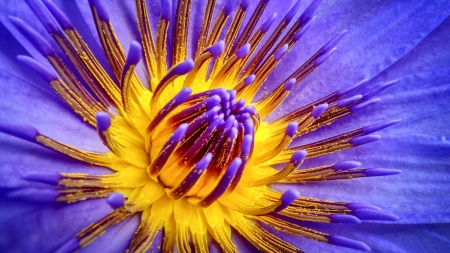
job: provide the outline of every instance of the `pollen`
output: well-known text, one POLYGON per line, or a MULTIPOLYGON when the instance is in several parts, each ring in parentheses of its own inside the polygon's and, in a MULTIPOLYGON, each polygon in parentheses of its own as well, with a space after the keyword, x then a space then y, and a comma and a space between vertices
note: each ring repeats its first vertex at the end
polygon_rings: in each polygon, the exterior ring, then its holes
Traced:
POLYGON ((331 223, 359 223, 363 220, 382 220, 394 221, 399 218, 366 204, 315 199, 300 195, 293 184, 399 174, 399 170, 362 167, 361 162, 345 161, 312 168, 302 168, 303 160, 354 148, 381 138, 372 133, 399 122, 395 120, 363 127, 322 140, 298 146, 291 144, 295 139, 379 102, 375 95, 397 81, 385 82, 365 94, 348 95, 365 84, 367 80, 349 85, 309 104, 293 107, 288 114, 268 119, 303 79, 313 72, 333 53, 346 31, 339 33, 320 48, 302 65, 267 93, 268 77, 312 24, 320 1, 314 0, 295 21, 302 1, 297 1, 281 20, 275 13, 260 21, 269 1, 261 0, 251 13, 248 1, 244 0, 237 5, 233 0, 220 7, 214 0, 207 2, 196 46, 188 43, 191 0, 179 0, 174 7, 171 0, 163 0, 161 14, 157 24, 151 24, 146 0, 135 0, 137 26, 140 32, 140 42, 134 41, 125 48, 116 36, 112 22, 101 0, 89 1, 98 36, 109 66, 102 65, 65 14, 51 0, 29 1, 30 7, 65 54, 59 56, 50 43, 23 20, 13 17, 9 19, 45 58, 53 69, 46 67, 31 57, 19 56, 19 60, 44 78, 60 97, 85 121, 97 130, 99 138, 110 151, 106 153, 91 152, 69 146, 42 134, 32 126, 0 121, 0 131, 7 133, 61 153, 91 165, 109 168, 112 173, 101 175, 69 173, 32 172, 23 176, 26 180, 47 183, 49 189, 16 189, 8 196, 32 201, 69 203, 103 197, 113 209, 107 216, 88 226, 59 248, 56 252, 72 252, 89 244, 112 226, 132 216, 140 216, 140 223, 127 252, 145 252, 151 247, 158 247, 155 237, 163 230, 163 241, 160 249, 165 252, 208 252, 211 240, 217 242, 224 252, 238 252, 231 236, 232 228, 262 252, 302 252, 298 248, 267 230, 267 226, 285 233, 340 246, 369 251, 370 247, 361 242, 313 230, 296 224, 291 220, 331 223), (286 192, 279 192, 269 187, 276 183, 293 185, 286 192), (137 69, 144 67, 146 79, 139 75, 137 69), (254 99, 259 90, 265 94, 260 100, 254 99))

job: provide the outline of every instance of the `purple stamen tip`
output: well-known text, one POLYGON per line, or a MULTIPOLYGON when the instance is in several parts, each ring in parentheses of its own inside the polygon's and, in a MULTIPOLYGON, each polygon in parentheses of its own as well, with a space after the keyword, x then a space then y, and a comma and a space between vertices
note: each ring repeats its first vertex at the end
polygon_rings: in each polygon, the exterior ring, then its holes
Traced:
POLYGON ((248 76, 244 79, 244 83, 247 87, 248 86, 255 81, 256 77, 256 75, 252 74, 248 76))
POLYGON ((337 47, 335 47, 333 48, 322 55, 316 58, 315 61, 315 65, 318 66, 321 64, 337 50, 337 47))
POLYGON ((313 117, 316 119, 318 118, 325 112, 329 105, 326 103, 322 104, 321 104, 317 106, 312 110, 311 115, 313 117))
POLYGON ((253 136, 249 134, 247 134, 246 136, 245 134, 242 144, 241 149, 241 153, 244 155, 249 155, 251 151, 253 139, 253 136))
POLYGON ((52 18, 48 13, 46 9, 37 1, 33 1, 27 0, 26 2, 38 18, 42 24, 49 33, 55 33, 59 34, 60 32, 58 27, 55 23, 52 18))
POLYGON ((227 16, 232 12, 235 2, 235 0, 228 0, 228 1, 225 6, 224 5, 223 11, 225 15, 226 16, 227 16))
POLYGON ((347 32, 349 30, 345 30, 343 31, 334 37, 321 48, 322 53, 323 52, 326 52, 330 50, 331 49, 336 46, 336 45, 343 37, 347 32))
POLYGON ((18 55, 17 58, 18 60, 32 69, 38 74, 46 81, 49 82, 57 80, 58 78, 56 74, 34 59, 30 57, 26 56, 18 55))
POLYGON ((355 102, 356 101, 360 100, 363 96, 359 94, 360 95, 356 95, 352 97, 345 99, 343 99, 339 100, 337 104, 335 105, 340 108, 341 108, 349 105, 355 102))
POLYGON ((103 4, 102 0, 89 0, 89 4, 92 6, 94 6, 97 12, 98 16, 100 20, 108 22, 109 20, 109 15, 104 5, 103 4))
POLYGON ((301 4, 302 0, 298 0, 285 16, 285 22, 288 23, 289 23, 298 11, 301 4))
POLYGON ((220 41, 210 47, 208 50, 213 57, 215 57, 220 56, 223 52, 225 47, 225 43, 224 40, 220 40, 220 41))
POLYGON ((22 176, 23 179, 30 181, 39 182, 54 185, 58 185, 59 181, 63 178, 62 177, 59 173, 53 172, 29 172, 22 176))
POLYGON ((246 10, 248 8, 249 4, 249 0, 242 0, 241 5, 240 3, 240 7, 244 10, 246 10))
POLYGON ((295 83, 296 83, 296 79, 294 78, 289 79, 284 85, 283 88, 286 92, 287 91, 291 90, 295 83))
POLYGON ((236 55, 238 59, 241 59, 245 57, 249 52, 251 48, 251 45, 248 43, 246 43, 246 44, 237 50, 236 55))
POLYGON ((96 120, 97 128, 99 131, 107 131, 111 125, 111 119, 109 114, 105 112, 97 112, 96 116, 96 120))
POLYGON ((361 166, 361 163, 354 161, 346 161, 342 162, 335 164, 332 166, 330 167, 336 171, 342 171, 357 168, 361 166))
POLYGON ((322 0, 314 0, 306 9, 302 14, 300 17, 301 24, 307 22, 307 20, 311 19, 311 18, 314 14, 318 7, 321 1, 322 0))
POLYGON ((381 208, 375 206, 363 204, 361 203, 350 203, 346 204, 347 205, 345 206, 353 211, 360 209, 366 209, 381 210, 381 208))
POLYGON ((9 16, 9 18, 12 24, 23 33, 26 38, 30 41, 43 56, 47 56, 53 53, 54 52, 52 47, 48 41, 38 33, 35 31, 29 26, 21 19, 13 16, 9 16))
POLYGON ((54 17, 59 24, 63 29, 74 29, 73 25, 72 24, 68 18, 52 1, 46 0, 42 0, 42 1, 47 8, 54 17))
POLYGON ((368 81, 368 79, 364 79, 348 87, 346 87, 337 91, 336 95, 338 96, 342 96, 354 90, 367 83, 368 81))
POLYGON ((273 13, 263 24, 261 27, 261 32, 263 33, 267 32, 273 23, 276 17, 277 17, 277 13, 273 13))
POLYGON ((233 100, 234 100, 237 94, 238 93, 234 90, 228 90, 228 92, 230 95, 230 99, 233 100))
POLYGON ((279 212, 286 208, 294 202, 300 195, 300 194, 297 190, 291 189, 290 189, 283 193, 280 199, 281 201, 281 205, 275 209, 275 212, 279 212))
POLYGON ((378 210, 368 209, 360 209, 352 211, 352 214, 362 220, 373 220, 392 221, 397 221, 401 218, 393 214, 383 212, 378 210))
POLYGON ((142 55, 142 46, 136 41, 132 41, 130 45, 129 52, 128 50, 127 63, 125 64, 130 65, 137 65, 141 59, 142 55))
POLYGON ((288 124, 286 128, 285 134, 292 138, 293 138, 297 131, 298 126, 298 122, 292 122, 288 124))
POLYGON ((196 165, 197 170, 205 170, 208 166, 212 159, 212 153, 207 153, 196 165))
POLYGON ((250 114, 251 115, 256 115, 257 112, 254 106, 250 105, 249 105, 245 107, 245 112, 250 114))
POLYGON ((22 188, 24 189, 19 189, 11 192, 8 194, 8 198, 16 199, 34 202, 53 202, 59 197, 59 193, 56 191, 52 189, 44 189, 26 188, 22 188))
POLYGON ((188 128, 188 124, 187 123, 183 123, 176 129, 171 138, 173 139, 173 141, 177 143, 181 141, 185 134, 188 128))
POLYGON ((373 168, 369 168, 362 172, 368 177, 381 176, 396 175, 402 173, 402 171, 401 170, 393 169, 374 168, 373 168))
POLYGON ((162 9, 161 18, 167 21, 170 21, 172 16, 172 0, 162 0, 162 9))
POLYGON ((379 93, 385 89, 393 85, 398 82, 398 79, 393 80, 389 81, 379 84, 378 86, 364 94, 363 97, 364 100, 367 100, 371 98, 379 93))
POLYGON ((307 151, 303 150, 302 150, 295 152, 292 156, 289 163, 293 163, 296 167, 297 166, 301 163, 302 163, 304 159, 305 159, 307 155, 307 151))
POLYGON ((35 142, 36 138, 39 134, 39 132, 33 127, 28 125, 22 124, 18 124, 1 121, 0 122, 0 132, 3 132, 10 135, 23 139, 31 142, 35 142))
MULTIPOLYGON (((353 114, 354 113, 363 109, 370 106, 380 102, 381 100, 381 98, 374 98, 376 99, 371 99, 367 101, 363 102, 359 104, 357 104, 351 107, 350 110, 353 114)), ((364 99, 364 95, 363 98, 361 99, 364 99)))
POLYGON ((361 220, 356 217, 352 215, 338 214, 333 214, 329 216, 331 224, 332 223, 337 223, 354 224, 360 224, 361 222, 361 220))
POLYGON ((254 129, 254 124, 252 120, 245 120, 244 123, 244 132, 247 136, 247 134, 252 135, 253 135, 254 129))
POLYGON ((390 126, 398 123, 401 122, 401 119, 397 119, 399 120, 393 120, 385 122, 372 125, 363 127, 361 130, 364 134, 369 134, 380 130, 386 128, 390 126))
POLYGON ((191 58, 180 63, 176 66, 175 66, 173 70, 173 74, 178 75, 183 75, 189 73, 194 67, 194 62, 191 58))
POLYGON ((309 18, 306 22, 300 29, 300 30, 295 33, 293 38, 293 42, 294 42, 298 41, 309 28, 315 21, 316 20, 316 16, 312 16, 314 17, 309 18))
POLYGON ((72 238, 56 250, 55 253, 68 253, 73 252, 80 248, 79 239, 80 238, 72 238))
POLYGON ((125 204, 125 199, 123 195, 119 193, 112 193, 106 200, 106 202, 114 209, 123 207, 125 204))
POLYGON ((348 142, 354 146, 358 146, 372 142, 379 140, 382 137, 378 135, 369 135, 365 136, 357 137, 348 142))
POLYGON ((274 53, 274 60, 277 61, 278 61, 284 56, 288 49, 288 44, 284 44, 278 51, 274 53))
POLYGON ((190 96, 192 92, 191 88, 187 87, 183 89, 174 97, 174 99, 176 104, 180 104, 187 100, 190 96))
POLYGON ((220 96, 216 95, 215 95, 211 97, 210 97, 205 100, 205 105, 207 109, 213 108, 215 106, 219 105, 221 101, 221 100, 220 96))
POLYGON ((370 252, 371 250, 369 246, 364 243, 359 241, 353 240, 347 238, 334 235, 327 235, 328 243, 339 246, 349 248, 365 251, 370 252))

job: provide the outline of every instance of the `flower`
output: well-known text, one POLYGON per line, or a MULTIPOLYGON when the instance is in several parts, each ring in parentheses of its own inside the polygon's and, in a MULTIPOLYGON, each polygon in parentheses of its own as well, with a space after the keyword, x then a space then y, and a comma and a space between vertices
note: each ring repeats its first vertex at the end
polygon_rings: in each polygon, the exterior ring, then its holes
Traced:
MULTIPOLYGON (((73 21, 86 26, 78 16, 93 12, 94 19, 85 17, 88 26, 79 38, 72 24, 51 1, 31 1, 27 3, 75 65, 57 59, 47 33, 36 33, 28 7, 14 6, 16 11, 6 8, 15 17, 3 18, 3 23, 37 60, 45 56, 59 73, 59 78, 50 68, 29 57, 19 56, 20 61, 41 75, 81 117, 96 128, 100 139, 113 153, 84 152, 52 140, 63 141, 76 146, 99 149, 91 132, 57 100, 40 91, 31 89, 24 81, 11 75, 22 73, 17 67, 7 66, 2 78, 21 87, 6 88, 7 95, 2 103, 2 132, 37 143, 91 164, 110 168, 117 172, 112 175, 60 157, 44 166, 64 166, 43 170, 42 157, 55 155, 6 137, 14 145, 6 150, 2 186, 7 189, 7 201, 19 215, 37 222, 51 210, 63 221, 84 220, 83 225, 72 224, 62 229, 78 230, 56 243, 33 241, 30 249, 5 235, 4 242, 8 250, 71 251, 86 245, 106 230, 111 241, 120 241, 112 250, 144 249, 163 227, 165 231, 163 249, 189 250, 188 237, 192 238, 196 250, 207 248, 208 233, 226 252, 235 250, 229 236, 229 224, 259 249, 268 251, 275 247, 282 251, 296 250, 284 240, 316 250, 324 246, 307 241, 296 242, 273 230, 288 225, 291 233, 345 247, 369 250, 366 244, 337 236, 312 231, 299 226, 322 227, 315 223, 300 223, 287 218, 319 222, 357 223, 361 220, 397 220, 396 216, 380 211, 370 205, 343 202, 325 202, 304 197, 330 196, 344 202, 346 197, 364 202, 370 199, 392 211, 396 205, 408 206, 405 211, 396 210, 408 222, 448 222, 448 214, 442 206, 449 197, 430 187, 423 188, 424 196, 419 198, 403 195, 399 198, 391 196, 400 179, 356 180, 292 186, 274 186, 282 195, 265 186, 277 182, 311 182, 336 179, 397 174, 398 170, 376 169, 358 169, 359 163, 345 160, 349 157, 404 169, 415 162, 426 166, 419 156, 426 154, 428 159, 447 158, 448 145, 437 137, 409 134, 410 127, 388 139, 390 143, 353 153, 344 151, 334 156, 321 156, 327 153, 359 146, 379 138, 370 133, 398 122, 389 121, 379 124, 367 124, 339 139, 341 143, 328 139, 325 144, 316 142, 318 137, 330 137, 344 132, 336 118, 359 111, 380 101, 371 97, 396 82, 387 80, 395 77, 414 84, 424 78, 446 81, 448 76, 446 70, 436 71, 448 58, 448 49, 438 44, 442 56, 431 58, 433 63, 414 60, 416 55, 427 56, 433 41, 444 41, 448 6, 438 1, 434 4, 417 2, 408 4, 375 2, 359 8, 355 15, 340 17, 341 12, 351 13, 353 5, 342 4, 312 25, 319 1, 313 1, 298 19, 299 29, 272 51, 251 45, 266 33, 273 34, 276 21, 290 19, 290 8, 273 0, 263 13, 261 27, 250 21, 257 29, 244 29, 233 48, 227 35, 222 43, 215 28, 227 24, 220 19, 239 17, 239 11, 258 9, 256 3, 217 3, 217 10, 222 10, 212 23, 201 14, 199 3, 193 3, 192 23, 198 23, 198 43, 196 52, 187 30, 188 8, 178 5, 178 14, 171 14, 171 1, 163 1, 154 19, 158 25, 154 43, 150 43, 144 1, 136 1, 142 45, 127 38, 136 21, 115 26, 116 19, 130 17, 107 11, 101 2, 77 3, 80 11, 73 21), (342 25, 350 24, 362 13, 382 17, 364 20, 357 36, 353 35, 340 49, 343 53, 340 57, 330 56, 345 33, 336 32, 336 37, 320 35, 330 28, 330 21, 338 17, 342 25), (112 210, 92 200, 56 207, 47 206, 47 211, 31 210, 38 205, 27 206, 16 199, 46 202, 71 202, 106 196, 112 210), (410 154, 421 146, 406 147, 402 144, 417 139, 421 145, 439 145, 439 150, 432 153, 425 147, 413 157, 399 158, 388 154, 400 146, 400 154, 410 154), (324 100, 295 110, 298 99, 303 103, 319 98, 320 88, 330 84, 345 85, 324 100), (37 111, 33 127, 11 122, 20 122, 20 106, 37 111), (318 49, 309 64, 288 78, 284 70, 298 69, 299 55, 312 55, 318 49), (356 196, 355 188, 370 196, 384 189, 387 195, 379 200, 356 196), (283 109, 263 120, 280 104, 291 89, 299 94, 285 101, 283 109), (23 161, 23 150, 13 157, 16 146, 26 145, 32 161, 23 161), (180 20, 173 34, 165 32, 172 15, 180 20), (119 229, 121 235, 111 235, 111 225, 121 221, 116 227, 129 221, 127 228, 119 229), (116 30, 123 45, 129 45, 128 56, 121 51, 112 29, 116 30), (371 87, 360 87, 364 82, 352 82, 363 76, 373 79, 371 87), (406 77, 405 64, 423 75, 406 77), (268 76, 263 91, 254 101, 262 102, 248 104, 268 76), (106 56, 102 59, 93 36, 98 36, 106 56), (285 54, 297 40, 307 50, 297 49, 285 54), (361 95, 342 97, 357 88, 363 89, 361 95), (370 53, 376 50, 389 53, 388 59, 370 53), (49 16, 50 12, 67 35, 65 37, 49 16), (212 27, 212 34, 204 38, 203 27, 212 27), (208 60, 215 57, 215 67, 207 71, 208 60), (165 35, 172 44, 171 50, 165 51, 165 35), (269 53, 266 61, 258 58, 258 52, 269 53), (277 172, 271 165, 288 163, 277 172), (149 84, 151 92, 142 87, 139 80, 149 84), (313 88, 291 87, 300 82, 313 88), (357 70, 341 73, 348 65, 357 70), (309 133, 327 123, 334 125, 309 133), (90 94, 76 81, 83 80, 90 94), (145 58, 146 65, 138 65, 140 58, 145 58), (88 228, 71 239, 83 226, 88 228), (96 26, 100 33, 88 34, 96 26), (411 16, 420 22, 404 21, 411 16), (316 42, 315 37, 324 37, 325 41, 316 42), (87 45, 81 42, 87 32, 87 45), (82 127, 79 133, 73 131, 74 127, 82 127), (307 75, 323 63, 317 72, 307 75), (307 153, 310 159, 301 165, 307 153), (101 70, 109 63, 111 70, 101 70), (305 31, 311 26, 317 32, 305 31), (262 60, 262 68, 254 63, 262 60), (207 82, 201 77, 211 75, 207 82), (279 60, 284 60, 271 72, 279 60), (186 60, 188 54, 196 57, 186 60), (350 187, 356 187, 341 196, 350 187), (428 214, 426 218, 413 217, 428 214), (382 31, 373 35, 376 28, 382 31), (233 98, 245 98, 244 102, 233 98)), ((402 118, 415 119, 418 109, 410 113, 395 102, 400 101, 410 108, 411 98, 390 93, 383 118, 400 113, 402 118)), ((418 105, 424 111, 447 112, 439 107, 448 88, 444 86, 439 93, 425 93, 427 106, 418 105)), ((59 224, 47 219, 39 225, 45 235, 33 233, 27 239, 53 238, 56 234, 45 234, 59 224)), ((37 229, 33 223, 20 225, 13 221, 5 225, 19 238, 30 233, 17 233, 22 230, 37 229)), ((427 121, 424 127, 445 125, 449 119, 427 121)), ((362 122, 373 123, 372 119, 377 111, 364 114, 362 122)), ((443 182, 449 179, 444 167, 438 175, 443 182)), ((354 234, 352 226, 339 225, 345 232, 354 234)), ((443 228, 430 226, 424 228, 449 233, 443 228)), ((417 178, 428 179, 429 173, 418 173, 417 178)), ((390 251, 401 251, 401 240, 390 251)), ((441 240, 436 249, 444 249, 446 240, 441 240)), ((342 122, 358 120, 356 113, 342 122)), ((381 242, 380 252, 389 247, 381 242)), ((39 79, 27 73, 23 78, 39 79)), ((236 22, 228 27, 237 31, 236 22)), ((15 216, 4 212, 4 219, 15 216)), ((333 7, 328 2, 322 9, 333 7)))

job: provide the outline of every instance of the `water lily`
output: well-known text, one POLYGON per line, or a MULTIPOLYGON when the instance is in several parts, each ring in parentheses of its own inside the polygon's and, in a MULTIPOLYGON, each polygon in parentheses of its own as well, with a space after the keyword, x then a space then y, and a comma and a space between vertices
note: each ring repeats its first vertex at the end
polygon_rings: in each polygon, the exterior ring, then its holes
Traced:
POLYGON ((0 103, 1 175, 0 244, 5 252, 126 252, 164 251, 285 252, 352 252, 356 250, 380 252, 444 252, 450 248, 448 223, 450 219, 448 187, 449 179, 448 108, 450 51, 449 47, 450 5, 444 1, 416 1, 405 3, 394 1, 263 1, 116 1, 84 0, 70 1, 28 0, 1 3, 0 81, 2 89, 0 103))

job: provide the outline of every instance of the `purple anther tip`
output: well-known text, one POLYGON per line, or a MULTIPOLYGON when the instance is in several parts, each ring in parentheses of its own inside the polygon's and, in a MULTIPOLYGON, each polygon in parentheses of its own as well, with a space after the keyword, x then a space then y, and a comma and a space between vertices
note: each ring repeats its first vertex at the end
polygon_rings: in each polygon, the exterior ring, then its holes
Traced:
POLYGON ((74 28, 68 17, 51 1, 47 0, 41 0, 59 24, 63 29, 72 29, 74 28))
POLYGON ((227 16, 233 11, 234 3, 235 5, 235 0, 228 0, 226 4, 223 9, 223 12, 225 16, 227 16))
POLYGON ((397 221, 401 218, 393 214, 383 212, 378 210, 368 209, 358 209, 353 211, 352 210, 352 214, 362 220, 373 220, 392 221, 397 221))
POLYGON ((51 17, 46 9, 39 1, 33 1, 27 0, 26 2, 38 18, 42 24, 49 33, 55 33, 60 34, 59 28, 58 27, 55 23, 52 17, 51 17))
POLYGON ((316 16, 312 16, 312 17, 308 19, 304 25, 300 28, 300 30, 295 33, 293 38, 293 42, 295 42, 299 40, 303 35, 311 26, 315 21, 316 20, 316 16))
POLYGON ((245 120, 244 123, 244 133, 246 134, 253 135, 254 131, 254 124, 252 120, 245 120))
POLYGON ((315 61, 315 65, 318 66, 321 64, 337 50, 337 47, 333 47, 333 48, 322 55, 316 58, 315 61))
POLYGON ((345 205, 345 206, 353 211, 360 209, 366 209, 381 210, 381 208, 375 206, 363 204, 361 203, 349 203, 345 205))
POLYGON ((174 97, 174 99, 176 102, 176 104, 180 104, 187 100, 190 96, 192 92, 192 89, 188 87, 184 88, 174 97))
POLYGON ((249 155, 251 151, 253 140, 253 136, 249 134, 248 134, 244 136, 241 148, 241 151, 242 155, 249 155))
POLYGON ((44 189, 28 188, 24 188, 22 189, 18 189, 7 194, 8 198, 28 201, 35 202, 53 202, 59 197, 59 193, 56 191, 52 189, 44 189))
POLYGON ((109 20, 109 16, 108 12, 105 7, 102 1, 103 0, 89 0, 90 5, 95 7, 97 13, 100 20, 108 22, 109 20))
POLYGON ((294 202, 300 195, 300 194, 297 190, 291 189, 290 189, 283 193, 280 199, 281 201, 281 205, 275 209, 275 212, 279 212, 286 208, 294 202))
POLYGON ((188 124, 187 123, 183 123, 176 129, 171 138, 175 141, 173 142, 180 142, 184 136, 188 128, 188 124))
POLYGON ((11 123, 3 121, 0 121, 0 132, 1 132, 20 138, 31 142, 35 142, 36 138, 39 134, 39 132, 33 127, 28 125, 11 123))
POLYGON ((109 114, 105 112, 97 112, 96 116, 96 120, 97 128, 99 131, 107 131, 111 125, 111 119, 109 114))
POLYGON ((296 83, 296 79, 294 78, 289 79, 284 85, 283 88, 286 92, 287 91, 291 90, 295 83, 296 83))
POLYGON ((22 32, 26 38, 30 41, 43 56, 47 56, 53 53, 54 52, 52 47, 50 43, 43 37, 38 33, 35 31, 21 19, 13 16, 9 16, 9 19, 13 25, 22 32))
POLYGON ((59 173, 53 172, 28 172, 22 176, 22 178, 29 181, 38 182, 54 185, 57 185, 62 178, 62 177, 59 173))
POLYGON ((321 51, 325 52, 330 50, 331 49, 336 46, 336 45, 344 36, 348 31, 349 30, 344 30, 338 34, 325 44, 321 49, 321 51))
POLYGON ((224 88, 220 88, 213 90, 211 93, 211 95, 217 95, 219 96, 221 100, 226 100, 226 97, 228 93, 226 89, 224 88))
POLYGON ((236 109, 237 107, 238 109, 244 106, 245 104, 245 98, 244 100, 243 98, 239 100, 236 105, 236 109))
POLYGON ((357 137, 349 141, 349 143, 353 145, 353 146, 357 146, 365 144, 376 141, 382 138, 378 135, 367 135, 365 136, 357 137))
POLYGON ((205 170, 208 166, 212 159, 212 153, 208 153, 196 164, 196 168, 199 170, 205 170))
POLYGON ((374 168, 369 168, 362 172, 368 177, 381 176, 396 175, 402 173, 402 170, 392 169, 374 168))
POLYGON ((256 75, 254 74, 252 74, 248 76, 244 79, 244 83, 247 87, 248 86, 255 81, 256 77, 256 75))
POLYGON ((17 57, 18 60, 32 69, 44 79, 45 81, 50 82, 58 79, 57 74, 52 71, 48 69, 43 65, 31 57, 19 55, 17 57))
POLYGON ((225 47, 225 43, 224 40, 220 40, 220 41, 210 47, 208 50, 213 57, 215 57, 220 56, 223 52, 225 47))
POLYGON ((132 41, 130 45, 129 52, 128 50, 127 63, 129 65, 137 65, 141 59, 142 55, 142 47, 140 43, 136 41, 132 41))
POLYGON ((207 109, 212 108, 215 106, 217 106, 221 101, 221 100, 220 96, 216 95, 212 96, 208 98, 204 101, 205 103, 205 105, 207 109))
POLYGON ((361 163, 354 161, 345 161, 335 164, 332 166, 330 167, 336 171, 341 171, 348 170, 360 167, 361 165, 361 163))
POLYGON ((364 79, 348 87, 343 88, 337 91, 336 95, 338 96, 342 96, 354 90, 367 83, 368 81, 368 79, 364 79))
POLYGON ((123 207, 125 204, 125 199, 123 195, 119 193, 113 193, 107 197, 106 202, 114 209, 123 207))
POLYGON ((172 17, 172 0, 162 0, 162 9, 161 18, 167 21, 170 21, 172 17))
POLYGON ((303 150, 301 150, 296 152, 291 156, 290 163, 296 164, 294 165, 298 166, 301 162, 302 163, 304 159, 305 159, 307 155, 307 151, 303 150))
POLYGON ((228 92, 230 95, 230 99, 233 100, 234 100, 237 94, 236 90, 228 90, 228 92))
POLYGON ((329 105, 326 103, 322 104, 321 104, 317 106, 312 110, 311 115, 313 117, 316 119, 320 117, 325 112, 329 105))
POLYGON ((393 120, 385 122, 372 125, 363 127, 361 130, 364 134, 369 134, 375 132, 393 125, 398 123, 401 122, 401 119, 396 119, 398 120, 393 120))
POLYGON ((294 137, 297 131, 298 126, 298 122, 292 122, 288 124, 286 128, 285 134, 292 138, 294 137))
POLYGON ((273 23, 276 17, 277 17, 277 13, 273 13, 263 24, 261 27, 261 32, 263 33, 267 32, 273 23))
POLYGON ((360 94, 358 95, 356 95, 352 97, 345 99, 343 99, 339 100, 337 104, 335 105, 340 108, 341 108, 349 105, 361 99, 362 99, 363 96, 360 94))
POLYGON ((349 248, 365 251, 370 253, 371 249, 369 246, 362 242, 354 240, 339 236, 333 235, 330 235, 326 236, 328 240, 328 243, 339 246, 349 248))
POLYGON ((361 222, 361 220, 356 217, 352 215, 340 214, 333 214, 329 216, 331 224, 332 223, 336 223, 353 224, 360 224, 361 222))
POLYGON ((288 49, 288 44, 284 44, 279 50, 274 53, 274 60, 277 61, 278 61, 284 56, 288 49))
POLYGON ((363 99, 366 100, 367 100, 373 97, 385 89, 397 83, 398 81, 398 79, 393 80, 389 81, 376 85, 378 86, 364 94, 363 95, 363 99))
POLYGON ((69 253, 74 252, 78 249, 80 248, 79 240, 80 239, 76 237, 74 238, 73 238, 68 241, 56 250, 55 253, 69 253))
POLYGON ((300 22, 303 23, 307 22, 314 14, 318 7, 321 1, 322 0, 314 0, 305 10, 300 17, 300 22))
POLYGON ((285 16, 285 22, 288 23, 289 23, 298 11, 301 4, 302 0, 298 0, 285 16))
POLYGON ((249 105, 245 107, 245 112, 250 114, 251 115, 256 115, 257 112, 254 106, 250 105, 249 105))
POLYGON ((241 5, 240 3, 240 7, 244 10, 246 10, 248 8, 249 4, 249 0, 242 0, 241 5))
POLYGON ((236 55, 238 59, 241 59, 245 57, 249 52, 251 48, 251 45, 248 43, 246 43, 246 44, 242 46, 242 47, 237 50, 236 55))
POLYGON ((240 118, 241 123, 242 122, 246 122, 245 121, 250 119, 250 114, 248 113, 243 113, 240 118))
POLYGON ((188 73, 193 69, 195 64, 194 63, 193 59, 189 59, 180 63, 176 66, 175 66, 173 70, 173 74, 178 75, 183 75, 188 73))
MULTIPOLYGON (((363 109, 370 106, 380 102, 381 100, 381 98, 375 98, 355 105, 350 108, 350 110, 353 114, 354 113, 363 109)), ((363 98, 361 99, 364 99, 364 95, 363 98)))

